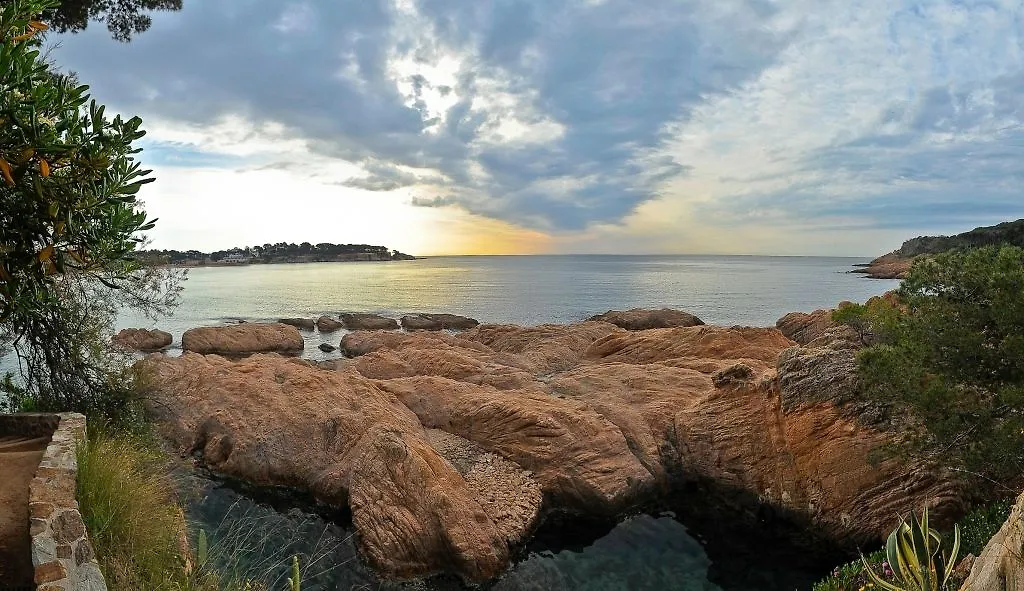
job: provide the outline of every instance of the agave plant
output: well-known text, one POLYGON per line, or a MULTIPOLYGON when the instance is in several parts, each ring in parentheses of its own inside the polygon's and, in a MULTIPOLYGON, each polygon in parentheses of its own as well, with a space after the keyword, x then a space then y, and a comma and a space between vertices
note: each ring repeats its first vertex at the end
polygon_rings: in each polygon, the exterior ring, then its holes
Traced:
POLYGON ((900 523, 888 537, 886 548, 887 559, 896 581, 892 583, 875 573, 866 559, 861 557, 868 577, 877 587, 885 591, 941 591, 945 589, 955 566, 960 544, 960 533, 958 525, 954 527, 952 547, 948 553, 942 550, 942 538, 936 530, 929 528, 927 507, 923 510, 920 522, 912 512, 909 523, 901 517, 900 523))

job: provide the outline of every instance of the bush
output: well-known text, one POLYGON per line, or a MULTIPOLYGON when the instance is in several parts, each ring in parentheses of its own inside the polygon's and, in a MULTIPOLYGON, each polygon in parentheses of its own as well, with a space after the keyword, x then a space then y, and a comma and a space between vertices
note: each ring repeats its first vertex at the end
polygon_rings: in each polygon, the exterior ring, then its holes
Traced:
POLYGON ((897 293, 897 305, 889 308, 851 307, 836 316, 859 330, 875 333, 878 344, 863 349, 858 356, 860 382, 865 395, 907 416, 908 433, 903 450, 969 473, 981 493, 1020 488, 1024 465, 1024 248, 1005 246, 946 253, 915 262, 897 293))
POLYGON ((1014 499, 998 501, 975 508, 960 521, 962 545, 962 555, 971 554, 979 556, 992 537, 999 531, 1008 517, 1011 509, 1015 503, 1014 499))
POLYGON ((177 301, 179 274, 143 267, 133 256, 143 239, 140 233, 154 226, 135 197, 144 185, 153 180, 136 159, 139 150, 131 145, 144 135, 139 117, 106 119, 104 107, 89 98, 88 87, 53 69, 40 55, 41 36, 48 26, 34 18, 56 4, 49 0, 14 0, 0 4, 0 343, 8 343, 19 358, 21 381, 3 380, 10 407, 54 411, 76 411, 118 419, 136 413, 131 404, 132 386, 126 360, 109 347, 113 321, 119 309, 129 307, 153 315, 165 312, 177 301))

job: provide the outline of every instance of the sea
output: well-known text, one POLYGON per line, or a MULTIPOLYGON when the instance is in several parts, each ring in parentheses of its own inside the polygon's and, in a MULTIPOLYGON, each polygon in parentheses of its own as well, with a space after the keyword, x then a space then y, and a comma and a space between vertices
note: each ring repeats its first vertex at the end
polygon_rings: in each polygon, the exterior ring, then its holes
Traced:
MULTIPOLYGON (((784 313, 833 307, 842 300, 861 302, 898 286, 898 281, 871 280, 849 272, 865 258, 731 256, 482 256, 432 257, 412 261, 259 265, 188 269, 180 304, 172 315, 153 321, 126 311, 118 320, 119 327, 159 328, 172 333, 175 342, 168 354, 180 354, 180 337, 187 328, 352 312, 376 313, 395 318, 415 312, 445 312, 473 317, 484 323, 542 324, 575 322, 612 309, 668 307, 685 310, 715 325, 772 326, 784 313)), ((753 532, 750 521, 704 505, 692 495, 675 503, 611 523, 556 522, 546 526, 501 579, 485 587, 501 591, 577 590, 793 591, 807 589, 834 564, 804 560, 806 554, 781 535, 773 538, 770 525, 753 532)), ((290 555, 298 553, 308 560, 303 588, 312 591, 363 589, 462 589, 459 582, 439 577, 400 585, 379 580, 358 556, 351 526, 344 517, 326 516, 300 503, 258 498, 230 483, 195 477, 187 509, 195 531, 204 529, 230 569, 262 577, 274 588, 282 588, 290 555)), ((308 332, 304 356, 318 360, 339 355, 318 350, 322 341, 337 345, 344 331, 323 335, 308 332)))

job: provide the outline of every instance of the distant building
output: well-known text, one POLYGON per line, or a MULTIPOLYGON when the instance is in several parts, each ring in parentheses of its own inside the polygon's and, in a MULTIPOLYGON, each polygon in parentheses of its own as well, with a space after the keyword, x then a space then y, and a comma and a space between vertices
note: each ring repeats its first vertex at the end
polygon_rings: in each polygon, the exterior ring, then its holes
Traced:
POLYGON ((242 253, 235 252, 229 254, 222 259, 222 262, 232 264, 249 264, 250 258, 242 253))

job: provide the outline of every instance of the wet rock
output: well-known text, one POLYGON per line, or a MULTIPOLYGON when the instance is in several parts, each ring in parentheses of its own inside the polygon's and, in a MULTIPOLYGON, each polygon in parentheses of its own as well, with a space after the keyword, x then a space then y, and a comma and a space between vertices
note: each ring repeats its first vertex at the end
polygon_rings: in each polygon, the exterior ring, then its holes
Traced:
POLYGON ((317 319, 316 324, 317 329, 322 333, 327 333, 337 331, 345 326, 339 321, 327 316, 322 316, 317 319))
POLYGON ((326 353, 333 352, 338 348, 328 343, 321 343, 318 347, 318 349, 326 353))
POLYGON ((672 309, 665 308, 661 309, 633 309, 626 311, 618 311, 610 310, 605 313, 591 317, 588 321, 599 321, 608 322, 625 329, 634 331, 658 328, 687 327, 705 324, 701 319, 689 313, 672 309))
POLYGON ((428 314, 421 313, 403 316, 401 320, 401 327, 410 330, 429 330, 433 331, 450 329, 451 330, 463 330, 473 328, 479 325, 479 321, 467 317, 450 314, 428 314))
POLYGON ((373 314, 354 314, 350 313, 340 315, 341 320, 345 328, 352 330, 395 330, 399 329, 399 324, 396 320, 373 314))
POLYGON ((283 318, 278 320, 279 323, 295 326, 300 329, 310 331, 314 330, 315 323, 312 319, 306 318, 283 318))

